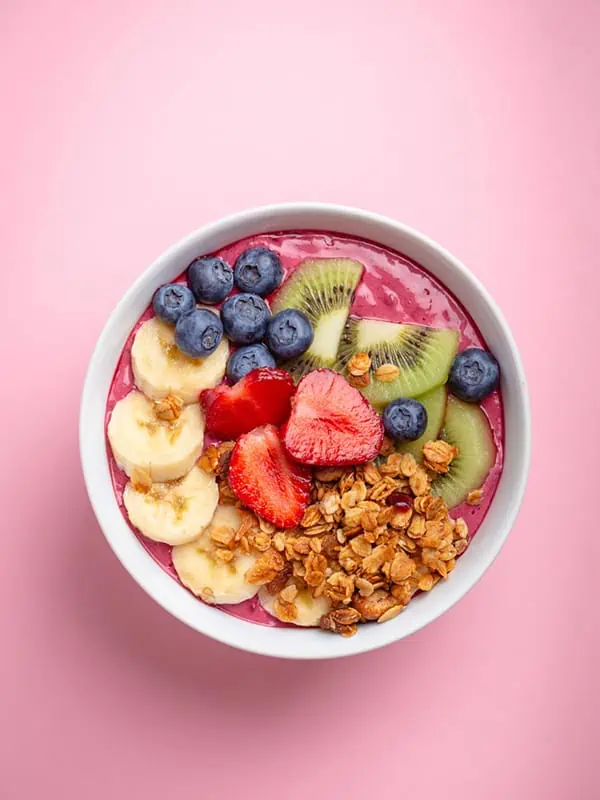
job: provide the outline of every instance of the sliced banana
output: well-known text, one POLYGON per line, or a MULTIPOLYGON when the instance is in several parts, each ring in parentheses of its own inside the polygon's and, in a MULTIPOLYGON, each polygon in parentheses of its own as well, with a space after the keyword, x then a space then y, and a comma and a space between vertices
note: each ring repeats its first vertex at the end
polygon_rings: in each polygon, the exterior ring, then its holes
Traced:
POLYGON ((221 342, 215 351, 205 359, 192 359, 181 352, 174 343, 174 328, 157 318, 152 318, 144 323, 138 330, 133 343, 131 353, 132 367, 136 386, 150 398, 157 399, 173 394, 181 398, 185 404, 196 403, 201 390, 214 387, 220 383, 223 378, 229 353, 229 345, 225 338, 221 342))
POLYGON ((174 547, 172 553, 173 564, 182 583, 196 595, 206 602, 212 604, 236 604, 256 596, 259 586, 245 581, 246 572, 255 564, 256 556, 235 552, 232 561, 222 562, 217 555, 218 545, 214 540, 214 536, 219 539, 217 529, 238 529, 242 519, 238 510, 232 506, 218 506, 211 522, 199 539, 194 542, 174 547))
MULTIPOLYGON (((299 591, 292 603, 296 606, 296 617, 293 621, 293 624, 303 627, 318 627, 322 616, 328 613, 331 608, 330 604, 327 598, 323 596, 315 598, 309 590, 305 589, 299 591)), ((268 592, 264 585, 259 592, 259 599, 261 604, 266 611, 273 616, 281 620, 281 618, 276 611, 276 603, 277 595, 273 595, 268 592)), ((286 618, 281 621, 288 621, 286 618)))
POLYGON ((149 474, 152 482, 165 482, 179 479, 189 472, 201 455, 204 436, 204 417, 199 404, 184 406, 178 419, 172 422, 163 422, 157 419, 150 400, 141 392, 133 391, 114 406, 108 426, 108 437, 115 459, 120 467, 130 476, 135 468, 143 470, 149 474))
POLYGON ((219 495, 217 484, 214 476, 195 466, 183 479, 172 483, 155 483, 148 492, 139 491, 129 482, 125 487, 123 498, 130 520, 134 526, 150 539, 172 545, 180 545, 197 539, 209 524, 213 516, 218 503, 219 495))

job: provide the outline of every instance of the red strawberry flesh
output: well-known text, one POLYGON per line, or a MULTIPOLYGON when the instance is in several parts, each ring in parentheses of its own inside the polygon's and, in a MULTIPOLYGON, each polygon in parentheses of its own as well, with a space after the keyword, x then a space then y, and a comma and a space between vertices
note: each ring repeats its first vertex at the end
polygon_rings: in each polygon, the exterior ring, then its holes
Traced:
POLYGON ((220 439, 233 440, 257 427, 267 424, 279 426, 288 418, 290 411, 290 401, 295 389, 293 380, 289 373, 284 370, 273 368, 260 368, 250 372, 233 386, 221 385, 215 388, 203 391, 200 398, 206 414, 206 432, 220 439))
POLYGON ((266 425, 241 436, 234 447, 229 464, 228 479, 231 488, 241 502, 261 517, 279 528, 291 528, 299 524, 309 502, 312 482, 310 469, 293 461, 286 453, 278 429, 272 425, 266 425))
POLYGON ((292 412, 284 430, 284 443, 291 456, 301 463, 319 466, 340 466, 364 463, 376 457, 381 449, 384 433, 381 417, 359 391, 350 385, 343 376, 330 370, 321 369, 311 372, 299 382, 292 404, 292 412))

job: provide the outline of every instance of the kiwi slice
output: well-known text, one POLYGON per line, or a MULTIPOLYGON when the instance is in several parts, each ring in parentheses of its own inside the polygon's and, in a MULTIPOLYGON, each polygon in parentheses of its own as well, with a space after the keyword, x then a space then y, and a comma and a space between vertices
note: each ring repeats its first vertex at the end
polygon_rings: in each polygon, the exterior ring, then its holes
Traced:
POLYGON ((458 449, 458 454, 450 465, 449 472, 436 478, 432 484, 432 493, 443 497, 449 509, 465 501, 469 492, 480 487, 483 483, 489 471, 495 463, 496 449, 490 425, 486 416, 479 406, 463 402, 450 395, 448 402, 442 437, 458 449))
POLYGON ((442 428, 446 411, 447 397, 447 391, 445 386, 439 386, 416 398, 423 404, 427 412, 427 425, 423 435, 416 440, 399 444, 397 450, 404 453, 411 453, 418 461, 422 461, 422 453, 423 445, 428 441, 436 440, 442 428))
POLYGON ((399 397, 417 397, 446 382, 459 343, 459 334, 457 330, 387 322, 378 320, 350 318, 346 324, 340 345, 336 367, 339 371, 343 371, 351 357, 358 352, 368 352, 372 364, 370 384, 360 390, 373 405, 380 407, 399 397), (399 367, 399 374, 394 380, 385 382, 377 379, 374 374, 377 368, 385 363, 399 367))
POLYGON ((297 380, 312 369, 335 366, 341 336, 344 330, 355 291, 363 272, 363 265, 357 261, 345 258, 326 258, 322 259, 306 259, 299 265, 277 294, 271 305, 273 314, 288 308, 295 308, 306 313, 313 327, 314 338, 310 348, 302 355, 281 365, 297 380))

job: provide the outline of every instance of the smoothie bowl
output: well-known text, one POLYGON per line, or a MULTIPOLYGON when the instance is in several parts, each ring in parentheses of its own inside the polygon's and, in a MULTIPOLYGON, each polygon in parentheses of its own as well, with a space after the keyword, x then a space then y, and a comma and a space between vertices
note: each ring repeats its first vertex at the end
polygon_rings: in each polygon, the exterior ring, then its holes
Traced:
POLYGON ((355 209, 309 203, 266 207, 241 213, 192 233, 165 253, 132 286, 109 319, 94 351, 84 386, 80 422, 81 460, 90 500, 108 542, 131 576, 165 609, 196 630, 229 644, 258 653, 291 658, 327 658, 362 652, 401 639, 436 618, 465 594, 489 567, 509 533, 522 499, 529 465, 530 427, 526 384, 516 346, 499 310, 473 276, 451 255, 425 237, 393 221, 355 209))

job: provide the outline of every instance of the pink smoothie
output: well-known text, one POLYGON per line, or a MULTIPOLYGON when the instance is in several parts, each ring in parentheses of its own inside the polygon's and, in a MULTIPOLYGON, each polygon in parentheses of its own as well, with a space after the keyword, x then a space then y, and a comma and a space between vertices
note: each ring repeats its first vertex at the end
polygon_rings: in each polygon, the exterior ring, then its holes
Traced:
MULTIPOLYGON (((403 256, 373 243, 338 234, 307 232, 287 232, 253 236, 223 248, 216 254, 232 265, 241 252, 250 247, 265 246, 279 253, 287 278, 301 261, 308 257, 349 257, 362 262, 365 270, 351 310, 353 316, 458 329, 461 335, 459 350, 469 346, 487 347, 485 342, 468 313, 447 289, 424 269, 403 256)), ((451 511, 453 518, 462 517, 467 521, 471 534, 475 534, 487 512, 499 482, 503 459, 504 426, 501 395, 497 390, 481 404, 493 429, 496 446, 496 461, 485 482, 483 500, 479 506, 459 505, 451 511)), ((106 425, 114 405, 134 388, 130 352, 135 334, 140 325, 154 314, 150 305, 136 325, 127 341, 117 366, 107 401, 106 425)), ((237 617, 257 623, 278 626, 283 625, 264 611, 257 601, 257 597, 238 605, 221 607, 225 611, 237 617)), ((144 547, 168 574, 178 581, 171 559, 171 546, 149 540, 130 525, 144 547)), ((122 499, 127 476, 118 468, 107 442, 108 459, 116 498, 126 521, 130 524, 122 499)), ((178 280, 185 283, 185 273, 178 280)))

